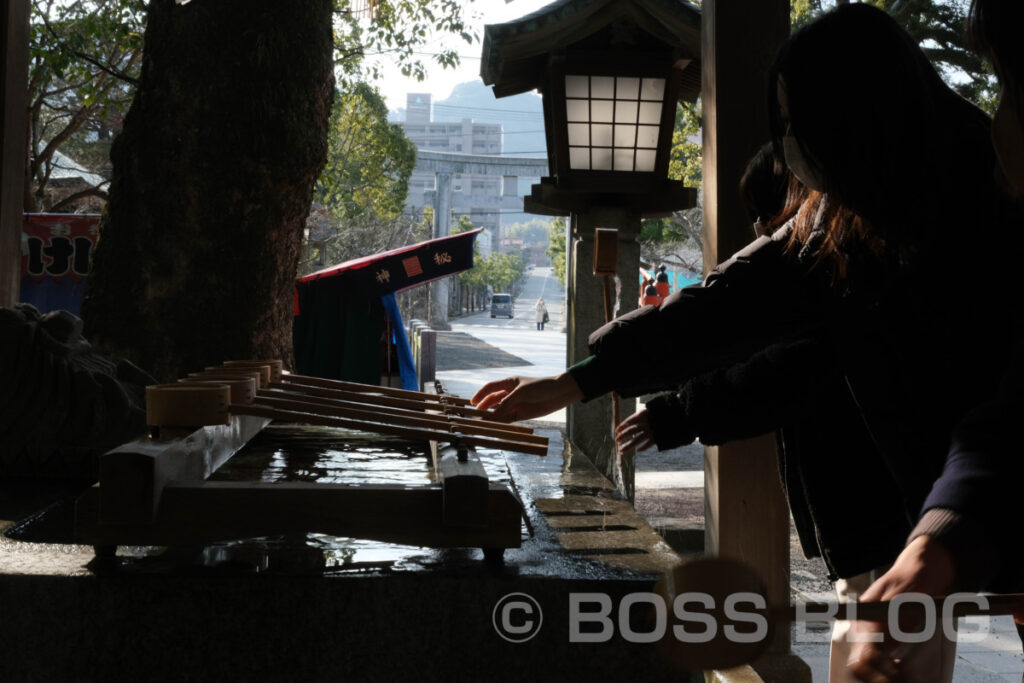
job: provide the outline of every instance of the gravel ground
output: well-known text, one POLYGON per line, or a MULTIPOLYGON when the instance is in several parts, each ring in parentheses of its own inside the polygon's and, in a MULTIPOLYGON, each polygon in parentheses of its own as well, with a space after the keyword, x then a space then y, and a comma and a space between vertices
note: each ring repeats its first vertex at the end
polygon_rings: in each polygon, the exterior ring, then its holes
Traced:
MULTIPOLYGON (((644 512, 641 508, 651 508, 657 511, 657 516, 679 517, 703 524, 703 492, 698 489, 675 489, 646 491, 637 489, 637 506, 639 511, 644 512)), ((791 584, 794 591, 820 600, 822 592, 831 595, 832 585, 827 578, 827 570, 820 558, 805 559, 795 529, 791 524, 791 584)), ((637 463, 637 472, 703 472, 703 445, 696 443, 662 452, 653 451, 639 453, 637 463)))

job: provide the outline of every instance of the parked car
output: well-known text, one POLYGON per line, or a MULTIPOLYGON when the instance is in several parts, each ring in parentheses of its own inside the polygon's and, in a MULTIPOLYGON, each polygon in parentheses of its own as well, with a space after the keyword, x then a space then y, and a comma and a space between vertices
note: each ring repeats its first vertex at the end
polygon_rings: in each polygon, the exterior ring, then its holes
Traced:
POLYGON ((511 294, 503 293, 494 293, 491 299, 491 318, 495 318, 499 315, 508 316, 510 319, 514 317, 514 306, 511 294))

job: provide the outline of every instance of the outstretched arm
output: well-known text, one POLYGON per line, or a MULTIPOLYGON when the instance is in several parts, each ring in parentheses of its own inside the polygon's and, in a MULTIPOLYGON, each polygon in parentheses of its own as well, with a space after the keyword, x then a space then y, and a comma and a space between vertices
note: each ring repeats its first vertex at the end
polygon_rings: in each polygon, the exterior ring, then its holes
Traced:
POLYGON ((543 416, 565 407, 583 398, 583 394, 570 374, 567 372, 553 377, 532 378, 516 376, 490 382, 481 387, 471 399, 471 403, 480 409, 485 410, 493 409, 494 419, 507 422, 531 419, 543 416))
POLYGON ((781 230, 772 238, 760 238, 722 264, 707 278, 704 285, 685 288, 674 293, 659 307, 650 306, 625 314, 594 332, 588 340, 593 355, 559 376, 542 378, 511 377, 486 384, 471 399, 479 408, 495 410, 495 418, 508 421, 529 419, 547 414, 580 400, 590 400, 612 391, 628 397, 677 387, 696 375, 731 365, 779 340, 803 334, 816 325, 818 311, 805 286, 806 268, 786 252, 783 240, 787 231, 781 230), (665 353, 646 352, 652 342, 672 340, 672 351, 665 353))
POLYGON ((773 237, 758 239, 715 268, 702 285, 683 288, 666 298, 660 306, 647 306, 623 315, 599 328, 587 339, 593 361, 569 369, 588 400, 613 390, 624 397, 674 389, 693 377, 743 361, 753 353, 783 339, 802 336, 820 321, 821 303, 816 298, 816 274, 809 273, 807 265, 786 250, 785 237, 789 231, 782 229, 773 237))

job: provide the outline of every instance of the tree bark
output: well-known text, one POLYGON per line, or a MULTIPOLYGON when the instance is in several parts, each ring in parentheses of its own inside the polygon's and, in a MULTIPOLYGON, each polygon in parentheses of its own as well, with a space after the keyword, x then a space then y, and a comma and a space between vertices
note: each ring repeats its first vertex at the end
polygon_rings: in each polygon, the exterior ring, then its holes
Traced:
POLYGON ((325 162, 327 128, 334 88, 332 58, 331 1, 225 0, 176 4, 174 0, 152 0, 149 6, 142 71, 136 95, 112 149, 113 179, 83 303, 86 336, 105 353, 132 360, 165 382, 226 359, 281 358, 290 364, 293 288, 303 230, 316 180, 325 162))

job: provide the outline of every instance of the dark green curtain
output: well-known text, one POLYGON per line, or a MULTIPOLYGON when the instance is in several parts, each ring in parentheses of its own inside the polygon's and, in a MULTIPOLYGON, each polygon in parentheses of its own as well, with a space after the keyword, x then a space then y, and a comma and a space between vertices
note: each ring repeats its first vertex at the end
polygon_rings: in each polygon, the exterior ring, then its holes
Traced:
POLYGON ((297 301, 298 311, 293 324, 293 335, 296 370, 299 374, 371 384, 380 384, 380 336, 385 327, 385 313, 379 297, 368 297, 345 277, 330 277, 297 284, 297 301))

